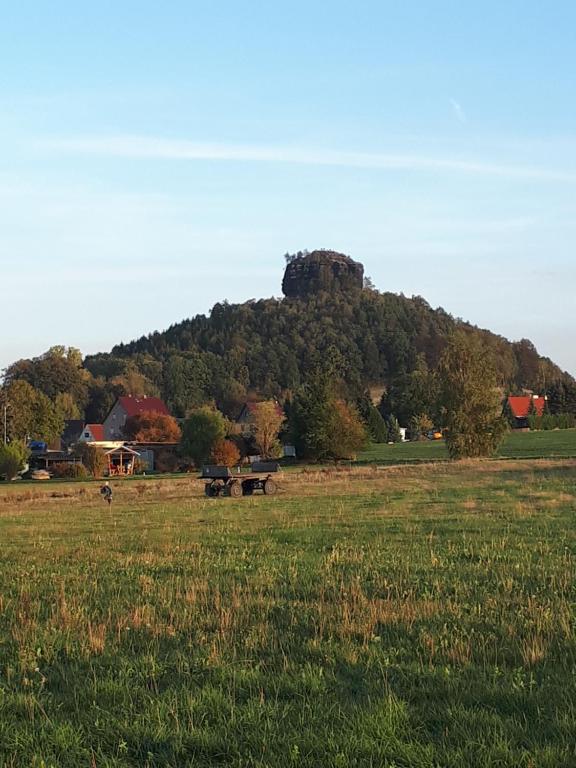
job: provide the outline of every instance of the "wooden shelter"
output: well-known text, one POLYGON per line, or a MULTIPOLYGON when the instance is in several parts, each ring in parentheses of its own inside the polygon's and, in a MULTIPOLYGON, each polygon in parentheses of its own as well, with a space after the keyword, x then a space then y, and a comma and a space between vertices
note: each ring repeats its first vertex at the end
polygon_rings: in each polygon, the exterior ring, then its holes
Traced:
POLYGON ((105 451, 105 455, 108 463, 108 476, 126 476, 134 474, 136 460, 141 456, 138 452, 126 445, 119 445, 105 451))

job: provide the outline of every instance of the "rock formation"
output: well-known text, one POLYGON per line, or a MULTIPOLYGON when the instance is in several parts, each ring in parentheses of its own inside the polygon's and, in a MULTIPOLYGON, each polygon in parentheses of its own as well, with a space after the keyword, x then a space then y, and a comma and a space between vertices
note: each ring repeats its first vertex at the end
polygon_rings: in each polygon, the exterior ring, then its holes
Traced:
POLYGON ((282 288, 284 295, 291 298, 308 296, 323 291, 331 292, 340 291, 351 292, 363 289, 364 268, 362 264, 356 262, 348 256, 337 252, 325 250, 317 250, 308 254, 296 257, 287 265, 283 279, 282 288))

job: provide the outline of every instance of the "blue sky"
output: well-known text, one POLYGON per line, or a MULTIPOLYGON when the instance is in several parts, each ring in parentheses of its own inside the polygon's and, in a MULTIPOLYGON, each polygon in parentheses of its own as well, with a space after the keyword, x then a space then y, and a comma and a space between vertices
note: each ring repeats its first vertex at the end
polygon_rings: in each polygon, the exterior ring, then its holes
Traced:
POLYGON ((341 250, 361 261, 379 289, 422 295, 432 304, 512 339, 531 337, 540 351, 576 375, 576 48, 573 41, 576 5, 569 2, 337 2, 132 2, 54 2, 22 0, 3 8, 0 29, 0 291, 4 332, 0 337, 0 368, 17 358, 40 354, 53 344, 75 345, 90 354, 209 309, 218 300, 238 301, 280 294, 284 252, 325 247, 341 250))

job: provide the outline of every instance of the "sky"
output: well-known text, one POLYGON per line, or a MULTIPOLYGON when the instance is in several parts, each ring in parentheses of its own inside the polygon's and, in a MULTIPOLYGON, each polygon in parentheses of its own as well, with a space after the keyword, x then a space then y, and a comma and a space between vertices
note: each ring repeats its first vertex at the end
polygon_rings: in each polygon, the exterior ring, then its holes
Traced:
POLYGON ((567 1, 515 0, 468 3, 435 0, 270 2, 109 0, 23 0, 2 5, 0 42, 0 369, 19 358, 39 355, 55 344, 79 347, 87 355, 208 311, 217 300, 238 301, 280 295, 285 252, 324 247, 341 251, 361 262, 379 290, 422 296, 432 305, 513 340, 529 337, 542 353, 576 376, 576 3, 567 1))

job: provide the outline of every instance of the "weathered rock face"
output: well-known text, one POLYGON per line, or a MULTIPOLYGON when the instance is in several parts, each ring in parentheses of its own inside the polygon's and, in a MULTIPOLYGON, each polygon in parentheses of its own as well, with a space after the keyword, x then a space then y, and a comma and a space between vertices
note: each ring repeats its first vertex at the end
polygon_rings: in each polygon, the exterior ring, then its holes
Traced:
POLYGON ((343 254, 332 251, 318 250, 305 255, 298 257, 286 266, 282 287, 283 292, 286 297, 303 297, 323 291, 331 292, 340 291, 351 292, 363 289, 364 266, 343 254))

